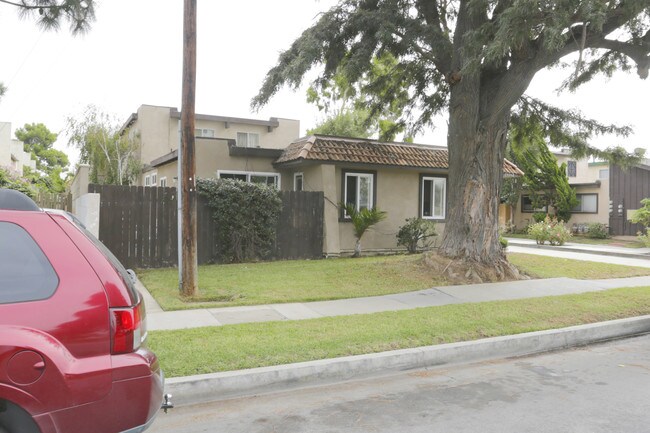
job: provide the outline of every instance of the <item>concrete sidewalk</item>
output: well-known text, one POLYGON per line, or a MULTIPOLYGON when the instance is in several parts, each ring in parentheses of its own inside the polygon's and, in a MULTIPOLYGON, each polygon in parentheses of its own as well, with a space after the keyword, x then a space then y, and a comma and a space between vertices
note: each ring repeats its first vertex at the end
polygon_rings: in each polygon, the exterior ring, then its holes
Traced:
MULTIPOLYGON (((174 393, 174 402, 179 406, 288 390, 299 387, 314 386, 411 369, 440 367, 445 365, 474 362, 507 357, 522 356, 632 336, 650 332, 650 316, 639 317, 567 328, 471 341, 355 356, 193 376, 172 378, 166 381, 166 392, 174 393)), ((332 316, 369 313, 451 304, 540 297, 606 290, 621 287, 650 286, 650 276, 599 280, 578 280, 567 278, 559 278, 470 285, 438 287, 414 292, 372 297, 330 301, 164 312, 138 280, 137 284, 145 299, 149 330, 179 329, 240 323, 285 320, 299 320, 332 316)), ((535 245, 515 247, 528 253, 562 255, 575 259, 589 260, 598 257, 596 251, 575 252, 567 251, 563 253, 539 248, 535 245)), ((616 263, 650 265, 641 252, 641 258, 617 257, 600 253, 601 258, 616 263)))
MULTIPOLYGON (((145 299, 149 330, 169 330, 257 322, 299 320, 345 315, 362 314, 453 304, 540 297, 597 291, 621 287, 650 286, 650 276, 642 277, 597 280, 578 280, 567 278, 560 278, 439 287, 412 292, 380 296, 304 303, 293 303, 187 310, 164 312, 138 280, 137 286, 145 299)), ((563 246, 541 246, 528 239, 509 238, 509 250, 534 254, 559 256, 573 259, 603 261, 620 264, 650 267, 650 248, 629 248, 569 243, 563 246)))
POLYGON ((164 312, 160 308, 142 285, 138 285, 146 300, 148 330, 168 330, 256 322, 313 319, 313 318, 392 311, 453 304, 541 297, 598 291, 621 287, 650 286, 650 276, 640 277, 598 280, 579 280, 567 278, 557 278, 439 287, 412 292, 380 296, 304 303, 295 303, 234 307, 187 310, 164 312))

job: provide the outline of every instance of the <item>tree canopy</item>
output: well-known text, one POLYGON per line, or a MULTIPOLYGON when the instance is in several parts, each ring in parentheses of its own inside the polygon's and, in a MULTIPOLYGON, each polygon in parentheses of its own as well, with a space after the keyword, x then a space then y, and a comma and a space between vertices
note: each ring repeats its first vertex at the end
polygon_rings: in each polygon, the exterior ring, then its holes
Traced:
POLYGON ((252 101, 253 108, 263 106, 284 84, 296 88, 312 67, 321 66, 318 81, 328 80, 341 69, 350 83, 356 83, 370 71, 373 58, 388 52, 397 60, 389 75, 400 78, 395 86, 383 86, 380 79, 373 83, 385 91, 373 93, 367 101, 369 109, 390 105, 405 86, 409 95, 409 102, 400 119, 413 133, 431 125, 433 115, 448 114, 449 181, 448 186, 449 209, 440 251, 443 255, 492 268, 505 278, 513 275, 498 241, 498 209, 503 159, 511 117, 514 113, 521 122, 533 115, 543 120, 549 134, 556 134, 572 148, 587 155, 599 152, 588 143, 590 134, 617 131, 616 127, 583 121, 578 113, 557 108, 525 96, 525 92, 535 75, 544 68, 568 65, 571 69, 563 88, 574 89, 598 75, 612 75, 616 70, 635 71, 640 78, 647 78, 650 65, 650 5, 648 0, 343 0, 326 12, 280 55, 277 64, 269 70, 258 94, 252 101))
POLYGON ((130 185, 134 180, 141 168, 137 155, 139 148, 139 137, 127 135, 121 131, 121 125, 117 119, 91 105, 78 118, 68 117, 67 122, 67 131, 69 138, 69 145, 76 147, 80 150, 80 162, 91 165, 90 177, 92 182, 103 184, 130 185))
POLYGON ((13 1, 7 0, 0 0, 0 2, 17 8, 21 17, 35 19, 36 23, 44 30, 58 30, 63 22, 67 22, 71 33, 74 34, 84 33, 90 29, 91 24, 95 19, 95 0, 17 0, 13 1))
POLYGON ((24 147, 25 151, 30 153, 36 162, 36 172, 32 172, 27 168, 25 174, 39 189, 59 193, 65 191, 65 180, 61 177, 68 171, 69 165, 69 160, 67 154, 59 150, 52 148, 57 138, 57 134, 53 133, 42 123, 32 123, 30 124, 25 124, 23 128, 18 128, 15 132, 16 138, 24 143, 24 147))

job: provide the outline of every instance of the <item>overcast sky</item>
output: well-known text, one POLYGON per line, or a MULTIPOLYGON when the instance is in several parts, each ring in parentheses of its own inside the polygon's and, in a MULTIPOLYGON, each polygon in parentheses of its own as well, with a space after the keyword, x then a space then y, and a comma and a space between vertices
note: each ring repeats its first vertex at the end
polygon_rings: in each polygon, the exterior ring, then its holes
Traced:
MULTIPOLYGON (((19 20, 15 8, 0 3, 0 38, 1 44, 0 79, 9 89, 0 104, 0 122, 11 122, 14 130, 26 123, 41 122, 54 132, 60 132, 64 127, 66 117, 79 115, 85 106, 92 104, 124 120, 142 104, 159 105, 181 108, 182 36, 182 0, 104 0, 99 2, 96 21, 88 35, 72 37, 64 26, 59 32, 41 32, 31 19, 19 20)), ((318 13, 334 4, 335 0, 284 0, 276 2, 265 0, 240 0, 233 2, 198 0, 198 43, 196 113, 257 118, 281 117, 301 120, 301 134, 320 119, 318 111, 305 102, 305 87, 296 92, 286 89, 277 94, 258 114, 249 110, 250 101, 259 89, 267 70, 275 64, 280 51, 287 49, 292 41, 317 18, 318 13)), ((620 73, 609 81, 602 80, 588 85, 575 94, 556 95, 553 91, 561 82, 563 74, 544 72, 533 80, 529 93, 566 108, 576 108, 604 122, 628 124, 635 128, 635 136, 626 139, 611 137, 595 141, 601 147, 616 143, 630 149, 650 146, 650 80, 641 81, 636 75, 620 73)), ((446 127, 443 119, 436 131, 429 131, 416 139, 419 143, 445 145, 446 127)), ((76 159, 76 153, 67 147, 64 138, 56 145, 76 159)))

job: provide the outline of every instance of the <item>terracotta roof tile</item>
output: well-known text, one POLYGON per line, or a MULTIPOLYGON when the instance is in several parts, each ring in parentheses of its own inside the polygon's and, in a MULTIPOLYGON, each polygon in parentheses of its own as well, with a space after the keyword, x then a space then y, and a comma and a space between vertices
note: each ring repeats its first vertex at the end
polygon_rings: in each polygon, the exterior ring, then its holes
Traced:
MULTIPOLYGON (((448 154, 446 148, 400 143, 390 143, 371 140, 312 135, 294 142, 289 145, 275 163, 279 165, 297 161, 340 162, 357 163, 403 167, 438 168, 448 169, 448 154)), ((508 160, 504 160, 504 174, 518 176, 523 174, 515 165, 508 160)))

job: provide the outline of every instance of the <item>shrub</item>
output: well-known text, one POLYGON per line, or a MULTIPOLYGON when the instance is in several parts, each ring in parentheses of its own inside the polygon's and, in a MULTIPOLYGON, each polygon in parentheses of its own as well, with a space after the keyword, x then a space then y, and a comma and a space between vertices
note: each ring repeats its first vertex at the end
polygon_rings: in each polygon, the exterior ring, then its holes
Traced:
POLYGON ((647 247, 650 247, 650 228, 646 228, 646 232, 645 236, 642 232, 638 232, 637 235, 638 239, 647 247))
POLYGON ((528 232, 536 241, 537 244, 542 245, 547 241, 552 245, 563 245, 572 235, 569 229, 568 229, 560 222, 556 218, 551 219, 548 215, 545 220, 534 224, 529 227, 528 232))
POLYGON ((542 222, 548 217, 547 213, 543 212, 534 212, 532 216, 533 220, 537 223, 542 222))
POLYGON ((508 245, 508 240, 502 236, 500 234, 499 239, 499 241, 503 249, 506 249, 508 245))
POLYGON ((206 197, 214 219, 217 224, 217 241, 220 261, 229 262, 244 262, 267 257, 275 240, 277 223, 282 207, 282 202, 275 187, 262 184, 248 183, 230 179, 198 179, 197 184, 197 192, 206 197))
POLYGON ((605 239, 609 237, 609 233, 608 229, 606 225, 601 223, 589 223, 587 230, 587 237, 594 239, 605 239))
POLYGON ((428 248, 431 244, 433 240, 429 238, 437 236, 436 227, 436 222, 413 217, 405 220, 406 224, 400 227, 396 236, 397 238, 397 245, 406 247, 409 253, 416 253, 420 244, 421 244, 421 248, 428 248))
POLYGON ((371 209, 365 208, 358 210, 351 204, 341 204, 353 225, 353 229, 356 240, 353 257, 360 257, 361 253, 361 239, 366 231, 374 225, 380 222, 386 218, 386 212, 382 211, 375 207, 371 209))

